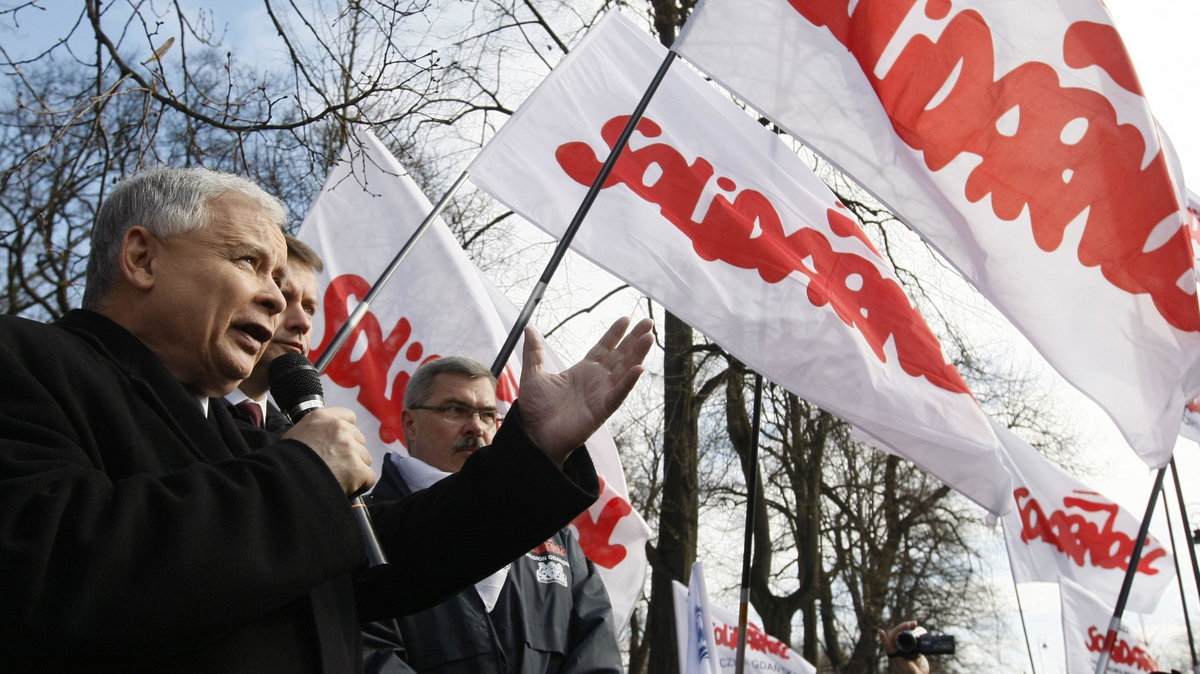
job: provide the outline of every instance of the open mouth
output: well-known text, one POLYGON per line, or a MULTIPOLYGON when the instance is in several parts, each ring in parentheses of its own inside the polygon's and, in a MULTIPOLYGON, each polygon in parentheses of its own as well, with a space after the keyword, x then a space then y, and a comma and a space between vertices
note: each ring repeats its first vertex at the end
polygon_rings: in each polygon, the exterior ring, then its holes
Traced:
POLYGON ((244 333, 256 341, 260 344, 265 344, 271 341, 273 333, 268 327, 255 323, 246 323, 235 326, 238 330, 244 333))

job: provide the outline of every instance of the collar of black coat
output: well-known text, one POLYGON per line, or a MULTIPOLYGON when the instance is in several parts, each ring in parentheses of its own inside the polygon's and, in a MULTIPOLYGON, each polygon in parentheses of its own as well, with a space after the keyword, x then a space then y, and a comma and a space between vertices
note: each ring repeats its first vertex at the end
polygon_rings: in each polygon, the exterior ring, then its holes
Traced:
POLYGON ((54 324, 86 341, 127 375, 141 397, 157 409, 158 415, 172 425, 176 434, 203 460, 212 461, 228 458, 231 452, 243 451, 243 446, 230 442, 233 424, 227 413, 220 415, 227 424, 212 422, 205 415, 193 394, 180 383, 156 354, 124 327, 99 313, 84 309, 75 309, 66 314, 54 324))

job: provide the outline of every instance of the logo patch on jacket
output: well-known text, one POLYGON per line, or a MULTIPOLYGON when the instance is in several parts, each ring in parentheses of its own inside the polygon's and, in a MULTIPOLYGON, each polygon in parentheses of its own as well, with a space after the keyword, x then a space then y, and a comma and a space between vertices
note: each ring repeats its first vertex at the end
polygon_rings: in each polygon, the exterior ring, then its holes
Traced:
POLYGON ((545 584, 557 583, 565 587, 568 585, 565 570, 563 565, 552 559, 552 560, 544 562, 539 561, 536 576, 537 581, 545 584))
POLYGON ((545 584, 552 584, 556 583, 564 587, 569 587, 568 572, 568 562, 565 548, 551 540, 549 540, 526 553, 526 557, 538 563, 535 577, 538 582, 545 584))

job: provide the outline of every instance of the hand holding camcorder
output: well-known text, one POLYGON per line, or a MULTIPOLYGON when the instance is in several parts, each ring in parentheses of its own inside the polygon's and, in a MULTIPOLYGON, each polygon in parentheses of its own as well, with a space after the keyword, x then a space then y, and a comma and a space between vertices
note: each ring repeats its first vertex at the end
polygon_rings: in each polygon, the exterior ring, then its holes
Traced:
POLYGON ((895 636, 896 653, 905 658, 914 659, 921 655, 954 655, 956 646, 955 637, 947 634, 929 635, 924 628, 918 627, 912 630, 903 631, 895 636))

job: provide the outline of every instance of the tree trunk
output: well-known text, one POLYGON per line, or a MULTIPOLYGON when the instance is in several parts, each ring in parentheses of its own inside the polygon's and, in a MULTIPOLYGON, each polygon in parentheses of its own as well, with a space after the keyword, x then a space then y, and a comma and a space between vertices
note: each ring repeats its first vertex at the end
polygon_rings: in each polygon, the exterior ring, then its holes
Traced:
POLYGON ((652 572, 651 597, 646 639, 650 646, 649 672, 666 673, 678 671, 674 618, 672 580, 686 582, 690 567, 695 562, 698 525, 698 476, 697 472, 698 412, 694 403, 696 370, 692 354, 693 330, 685 323, 667 312, 664 333, 664 469, 655 559, 652 572))

